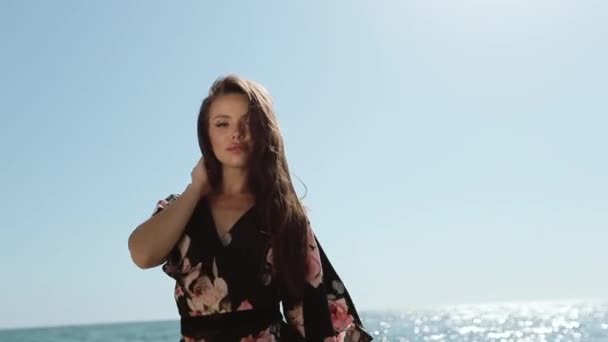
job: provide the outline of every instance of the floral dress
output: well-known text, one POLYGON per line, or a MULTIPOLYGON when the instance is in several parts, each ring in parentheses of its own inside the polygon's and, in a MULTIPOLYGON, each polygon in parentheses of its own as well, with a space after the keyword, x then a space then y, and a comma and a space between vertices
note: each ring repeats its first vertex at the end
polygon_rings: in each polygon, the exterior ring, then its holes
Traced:
MULTIPOLYGON (((262 225, 254 206, 242 215, 230 229, 225 239, 221 239, 217 233, 208 201, 204 198, 197 206, 181 238, 170 253, 162 270, 176 282, 174 296, 180 317, 182 342, 199 341, 209 342, 288 341, 343 341, 364 342, 373 340, 363 329, 359 316, 346 289, 321 248, 311 228, 308 229, 307 281, 302 298, 296 303, 281 294, 286 292, 273 268, 270 236, 262 225)), ((173 194, 157 203, 153 216, 170 205, 179 195, 173 194)))

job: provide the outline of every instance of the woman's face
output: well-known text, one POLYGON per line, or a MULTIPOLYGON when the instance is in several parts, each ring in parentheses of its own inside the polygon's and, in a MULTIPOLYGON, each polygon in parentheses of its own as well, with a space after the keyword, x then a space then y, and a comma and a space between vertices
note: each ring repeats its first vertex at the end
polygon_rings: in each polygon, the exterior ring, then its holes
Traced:
POLYGON ((208 132, 213 151, 216 157, 224 167, 235 168, 246 168, 248 165, 249 158, 253 144, 249 127, 249 102, 247 96, 240 94, 226 94, 218 97, 211 104, 209 110, 209 130, 208 132))

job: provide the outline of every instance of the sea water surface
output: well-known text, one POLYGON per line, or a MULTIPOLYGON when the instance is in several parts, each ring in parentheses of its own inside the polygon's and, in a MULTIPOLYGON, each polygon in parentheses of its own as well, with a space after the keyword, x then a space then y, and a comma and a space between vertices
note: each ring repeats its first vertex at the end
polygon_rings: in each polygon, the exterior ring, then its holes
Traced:
MULTIPOLYGON (((362 319, 366 329, 375 337, 375 341, 494 341, 498 342, 533 341, 587 341, 591 342, 608 341, 608 302, 545 303, 494 304, 447 307, 429 310, 395 311, 362 311, 362 319)), ((124 342, 128 341, 173 342, 179 340, 179 323, 175 321, 152 322, 103 324, 59 327, 0 330, 0 341, 5 342, 124 342)))

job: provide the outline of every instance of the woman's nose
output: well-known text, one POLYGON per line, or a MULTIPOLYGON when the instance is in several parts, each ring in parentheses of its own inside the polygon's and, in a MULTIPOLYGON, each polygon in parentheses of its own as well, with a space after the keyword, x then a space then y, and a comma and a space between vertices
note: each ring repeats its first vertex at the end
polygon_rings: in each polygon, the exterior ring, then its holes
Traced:
POLYGON ((242 124, 238 124, 232 136, 233 139, 242 139, 245 137, 247 128, 246 125, 242 124))
POLYGON ((235 129, 235 130, 232 135, 233 140, 239 140, 244 138, 244 134, 242 128, 238 127, 240 128, 235 129))

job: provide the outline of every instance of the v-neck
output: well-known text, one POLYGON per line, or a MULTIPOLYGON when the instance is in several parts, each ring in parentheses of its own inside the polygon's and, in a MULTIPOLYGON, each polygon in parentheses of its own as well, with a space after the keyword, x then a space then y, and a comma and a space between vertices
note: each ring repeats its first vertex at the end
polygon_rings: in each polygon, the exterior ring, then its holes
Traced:
POLYGON ((238 218, 226 232, 224 237, 229 237, 230 240, 228 242, 224 242, 217 229, 217 225, 213 214, 210 201, 205 197, 205 203, 212 227, 214 237, 221 247, 228 247, 233 243, 231 243, 235 229, 237 228, 254 209, 257 206, 254 204, 241 214, 238 218))

